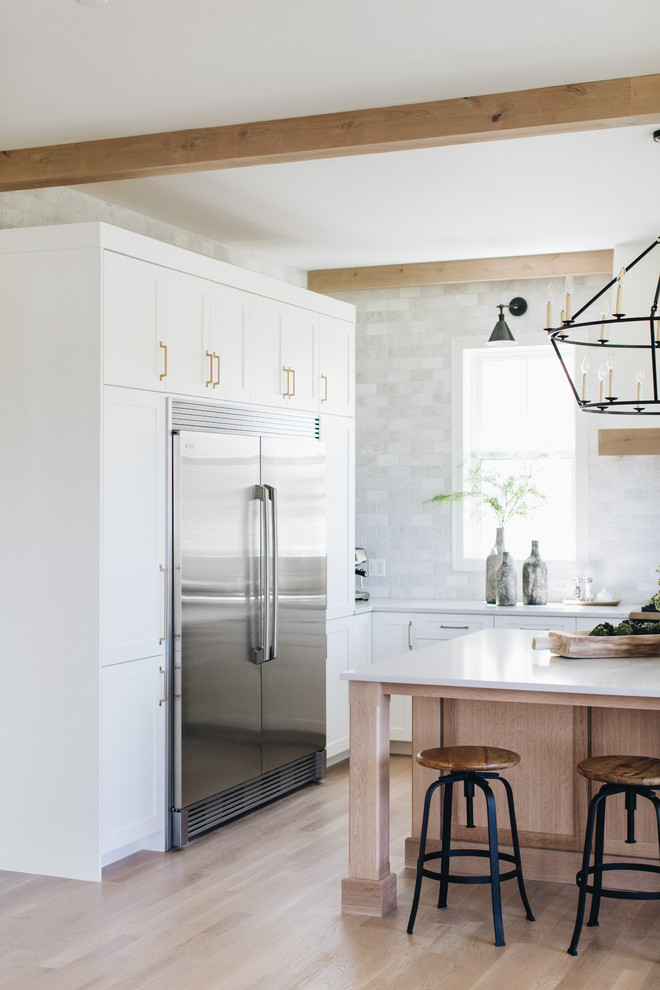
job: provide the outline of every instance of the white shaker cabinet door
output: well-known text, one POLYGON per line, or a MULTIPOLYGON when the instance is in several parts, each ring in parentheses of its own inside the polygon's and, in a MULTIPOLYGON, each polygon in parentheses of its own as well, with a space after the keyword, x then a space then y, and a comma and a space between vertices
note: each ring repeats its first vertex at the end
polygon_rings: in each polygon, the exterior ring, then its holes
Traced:
POLYGON ((167 634, 166 507, 166 446, 165 397, 146 391, 105 387, 104 416, 102 530, 103 535, 102 580, 102 664, 110 664, 163 654, 167 634))
POLYGON ((319 322, 319 315, 311 311, 289 305, 285 317, 285 373, 288 377, 286 401, 289 407, 318 413, 320 397, 319 322))
POLYGON ((258 404, 282 407, 286 401, 287 381, 291 377, 284 372, 285 351, 284 342, 286 305, 273 300, 259 296, 253 296, 251 303, 251 336, 252 344, 251 377, 252 386, 251 390, 252 402, 258 404))
POLYGON ((104 383, 161 391, 166 389, 167 353, 165 319, 165 271, 159 266, 111 252, 106 250, 104 257, 103 345, 104 363, 104 383))
MULTIPOLYGON (((414 613, 385 613, 373 612, 373 657, 374 661, 409 653, 416 648, 416 626, 414 613)), ((411 698, 394 694, 391 699, 390 716, 390 740, 407 742, 412 740, 412 719, 411 698)))
POLYGON ((225 285, 211 284, 210 350, 213 373, 211 388, 212 397, 233 401, 251 401, 250 294, 225 285))
POLYGON ((137 842, 141 848, 165 849, 165 764, 167 701, 162 657, 153 657, 103 668, 102 695, 102 825, 101 846, 104 856, 137 842))
POLYGON ((322 413, 346 416, 354 416, 354 384, 355 380, 354 369, 354 324, 332 317, 321 315, 320 322, 320 406, 322 413))
POLYGON ((165 342, 167 349, 167 371, 163 381, 167 392, 195 396, 212 396, 216 368, 209 345, 210 309, 210 283, 203 279, 184 273, 168 271, 166 275, 165 294, 165 342))

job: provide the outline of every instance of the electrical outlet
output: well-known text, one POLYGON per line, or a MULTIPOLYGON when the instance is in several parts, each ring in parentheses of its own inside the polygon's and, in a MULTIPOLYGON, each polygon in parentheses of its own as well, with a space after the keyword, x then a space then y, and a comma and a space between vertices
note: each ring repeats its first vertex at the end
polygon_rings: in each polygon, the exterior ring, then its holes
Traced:
POLYGON ((369 561, 369 571, 372 576, 382 577, 386 576, 386 563, 384 559, 373 559, 369 561))

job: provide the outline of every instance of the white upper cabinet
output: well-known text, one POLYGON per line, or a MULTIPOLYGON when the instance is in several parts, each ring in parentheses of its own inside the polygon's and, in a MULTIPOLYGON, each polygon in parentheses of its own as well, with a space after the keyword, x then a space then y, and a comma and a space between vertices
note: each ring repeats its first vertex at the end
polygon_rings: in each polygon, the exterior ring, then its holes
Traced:
POLYGON ((252 401, 256 403, 315 412, 319 412, 319 315, 313 312, 262 297, 253 297, 251 308, 252 348, 252 401))
POLYGON ((165 391, 167 348, 165 337, 165 271, 159 266, 111 252, 104 252, 104 317, 103 324, 104 382, 109 384, 165 391))
POLYGON ((284 322, 284 343, 283 366, 286 377, 286 402, 290 408, 296 408, 315 412, 319 412, 320 392, 319 325, 320 319, 318 314, 301 308, 288 306, 284 322))
POLYGON ((354 372, 354 324, 323 314, 320 318, 320 408, 322 413, 349 416, 354 416, 355 377, 354 372))
POLYGON ((163 381, 165 389, 170 392, 195 396, 210 395, 213 378, 212 359, 209 352, 210 326, 210 284, 205 280, 184 273, 165 271, 165 318, 164 343, 166 348, 167 368, 163 381))
POLYGON ((207 353, 210 357, 209 369, 213 372, 210 389, 213 397, 234 401, 250 401, 251 395, 250 293, 228 286, 211 283, 211 305, 210 340, 207 353))

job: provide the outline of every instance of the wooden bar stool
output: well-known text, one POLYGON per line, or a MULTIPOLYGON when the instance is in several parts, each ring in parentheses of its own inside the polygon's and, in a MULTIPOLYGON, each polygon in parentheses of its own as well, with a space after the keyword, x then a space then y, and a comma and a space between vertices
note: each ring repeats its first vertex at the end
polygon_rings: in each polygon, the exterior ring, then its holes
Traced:
POLYGON ((416 757, 419 764, 442 772, 440 778, 430 785, 425 796, 414 896, 407 931, 412 934, 419 903, 422 880, 424 876, 440 882, 438 908, 446 908, 448 883, 471 884, 490 883, 496 946, 505 945, 503 929, 500 889, 501 881, 516 878, 528 921, 534 921, 524 886, 512 790, 508 781, 496 772, 517 765, 521 757, 513 751, 494 747, 468 746, 455 746, 422 750, 416 757), (466 802, 468 828, 473 828, 473 802, 475 786, 482 790, 486 800, 489 843, 489 850, 451 849, 451 824, 454 783, 463 783, 466 802), (499 780, 505 787, 508 803, 513 849, 513 855, 500 852, 498 848, 495 800, 488 780, 499 780), (441 851, 426 853, 426 844, 430 807, 433 794, 439 787, 444 787, 442 809, 441 851), (486 875, 454 875, 449 872, 450 859, 458 856, 487 857, 490 862, 490 872, 486 875), (441 859, 440 873, 425 869, 424 864, 433 859, 441 859), (512 862, 516 868, 505 873, 500 873, 500 861, 512 862))
POLYGON ((635 756, 601 756, 586 758, 578 763, 577 770, 582 776, 604 784, 590 802, 586 827, 582 866, 576 877, 579 893, 576 921, 568 953, 575 956, 584 918, 587 892, 592 895, 591 908, 587 927, 597 926, 601 897, 646 900, 660 899, 660 891, 632 891, 602 888, 604 872, 619 870, 660 873, 660 866, 626 862, 603 862, 606 800, 609 796, 624 793, 627 818, 627 843, 635 843, 634 816, 638 796, 648 799, 655 807, 660 849, 660 800, 654 791, 660 788, 660 759, 635 756), (589 866, 595 825, 595 833, 593 866, 589 866), (589 884, 589 876, 593 876, 593 885, 589 884))

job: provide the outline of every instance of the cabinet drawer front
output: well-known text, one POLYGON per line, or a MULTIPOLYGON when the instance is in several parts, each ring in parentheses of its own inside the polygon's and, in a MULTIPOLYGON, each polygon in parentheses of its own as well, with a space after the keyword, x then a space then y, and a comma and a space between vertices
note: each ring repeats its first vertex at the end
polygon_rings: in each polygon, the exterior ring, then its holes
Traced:
POLYGON ((416 616, 416 633, 417 639, 432 640, 444 640, 493 627, 493 617, 457 613, 429 614, 421 613, 416 616))
POLYGON ((570 617, 546 615, 537 617, 528 615, 504 616, 494 616, 495 628, 520 629, 538 630, 575 631, 577 627, 575 617, 570 617))

